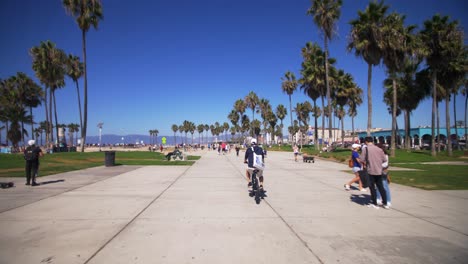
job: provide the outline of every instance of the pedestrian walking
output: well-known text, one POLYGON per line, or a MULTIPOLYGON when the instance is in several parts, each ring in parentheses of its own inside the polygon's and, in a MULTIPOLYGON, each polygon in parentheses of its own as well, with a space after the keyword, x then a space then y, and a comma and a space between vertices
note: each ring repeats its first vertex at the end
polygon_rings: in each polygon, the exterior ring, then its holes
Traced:
POLYGON ((386 160, 385 154, 382 149, 374 145, 373 141, 373 137, 366 137, 365 142, 367 147, 363 149, 359 159, 363 161, 369 175, 370 182, 369 186, 371 193, 371 204, 368 206, 371 207, 378 208, 377 203, 376 186, 381 194, 382 198, 383 206, 386 210, 390 208, 387 204, 387 197, 383 186, 382 177, 383 170, 382 165, 386 160))

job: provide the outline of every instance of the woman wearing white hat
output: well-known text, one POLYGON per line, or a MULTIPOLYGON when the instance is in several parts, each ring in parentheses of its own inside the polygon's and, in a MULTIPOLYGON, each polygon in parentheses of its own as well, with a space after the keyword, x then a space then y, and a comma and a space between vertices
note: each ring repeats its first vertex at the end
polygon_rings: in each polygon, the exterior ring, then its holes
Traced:
POLYGON ((359 172, 362 168, 362 163, 360 159, 359 160, 359 155, 358 150, 362 147, 358 144, 353 144, 352 147, 352 156, 353 166, 352 170, 355 176, 353 179, 346 184, 344 186, 346 190, 350 190, 350 187, 353 183, 358 182, 360 191, 364 191, 367 190, 362 187, 362 183, 359 176, 359 172))

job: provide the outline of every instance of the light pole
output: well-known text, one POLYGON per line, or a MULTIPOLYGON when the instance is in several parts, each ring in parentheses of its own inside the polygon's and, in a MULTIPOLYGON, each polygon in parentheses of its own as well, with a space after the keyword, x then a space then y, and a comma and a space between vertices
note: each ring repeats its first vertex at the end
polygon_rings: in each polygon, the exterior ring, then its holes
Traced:
POLYGON ((101 151, 101 140, 102 128, 104 123, 101 122, 97 124, 97 126, 99 129, 99 151, 101 151))

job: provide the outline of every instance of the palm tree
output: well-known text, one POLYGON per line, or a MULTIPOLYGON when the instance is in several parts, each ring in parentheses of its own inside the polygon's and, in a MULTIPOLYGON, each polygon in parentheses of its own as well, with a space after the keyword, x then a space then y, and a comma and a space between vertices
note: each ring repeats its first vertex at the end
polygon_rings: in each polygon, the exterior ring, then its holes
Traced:
MULTIPOLYGON (((323 34, 324 38, 325 60, 325 83, 327 94, 328 108, 328 112, 331 113, 331 93, 329 83, 329 74, 328 53, 329 55, 328 46, 328 41, 332 39, 335 31, 335 23, 340 18, 341 12, 342 0, 313 0, 311 8, 307 12, 307 14, 312 15, 314 22, 321 30, 323 34)), ((329 138, 332 139, 332 121, 330 117, 329 122, 329 138)))
POLYGON ((351 118, 352 122, 352 141, 355 142, 354 138, 355 134, 354 125, 354 119, 357 115, 357 110, 358 106, 362 104, 363 100, 362 99, 363 90, 356 84, 355 85, 351 90, 349 95, 348 106, 349 106, 348 110, 348 114, 351 118))
POLYGON ((389 76, 392 80, 393 91, 392 122, 392 134, 390 154, 393 158, 395 156, 396 140, 396 119, 398 106, 397 95, 397 74, 403 71, 405 60, 410 59, 411 56, 417 52, 415 36, 411 33, 416 26, 411 26, 405 27, 404 24, 405 16, 396 13, 392 13, 385 18, 382 30, 383 54, 383 61, 387 69, 389 76))
POLYGON ((181 142, 182 146, 185 142, 182 136, 182 134, 184 131, 184 127, 183 125, 179 125, 178 130, 180 134, 181 140, 181 142))
POLYGON ((420 36, 427 52, 426 61, 427 65, 432 69, 432 94, 433 100, 432 107, 433 109, 431 126, 432 124, 431 137, 431 152, 432 156, 436 156, 435 143, 435 116, 437 108, 437 77, 439 72, 444 69, 448 68, 449 64, 454 57, 453 43, 457 43, 460 32, 458 21, 449 22, 449 17, 447 16, 434 15, 431 20, 426 20, 424 23, 424 29, 420 32, 420 36))
MULTIPOLYGON (((465 81, 467 75, 468 67, 468 51, 463 42, 462 32, 461 31, 458 38, 453 40, 451 43, 453 51, 453 56, 447 68, 445 68, 440 72, 440 76, 439 81, 443 87, 445 91, 446 120, 447 148, 448 155, 452 157, 452 146, 450 128, 450 112, 449 110, 450 98, 453 93, 453 100, 455 106, 455 96, 459 88, 465 81)), ((456 116, 454 117, 455 121, 456 121, 456 116)), ((455 124, 455 129, 457 127, 455 124)))
MULTIPOLYGON (((289 96, 290 112, 290 116, 291 126, 293 126, 292 109, 292 103, 291 96, 297 88, 298 84, 298 82, 293 72, 287 71, 284 76, 280 79, 284 82, 282 82, 282 91, 288 95, 289 96)), ((292 136, 291 139, 292 141, 292 136)))
POLYGON ((239 124, 240 116, 238 112, 234 109, 229 113, 228 118, 231 122, 233 126, 234 130, 235 131, 233 137, 235 134, 235 132, 239 130, 239 124))
MULTIPOLYGON (((65 57, 65 53, 61 50, 56 48, 54 43, 48 41, 44 42, 41 42, 40 46, 34 47, 29 51, 33 59, 33 64, 32 66, 35 72, 36 76, 46 88, 44 99, 46 105, 45 109, 46 113, 46 119, 49 125, 49 129, 47 132, 51 134, 48 138, 46 133, 46 141, 53 142, 52 123, 52 105, 55 90, 64 86, 64 77, 65 71, 64 67, 65 57), (47 109, 47 89, 49 89, 49 106, 47 109), (50 115, 47 115, 48 111, 50 115)), ((56 122, 58 125, 57 114, 55 110, 56 122)), ((58 129, 57 134, 58 136, 58 129)))
POLYGON ((202 134, 204 131, 204 126, 203 124, 199 124, 197 127, 197 131, 199 134, 199 143, 201 144, 203 143, 202 136, 203 138, 203 134, 202 134))
POLYGON ((177 124, 173 124, 171 128, 174 133, 174 145, 178 145, 177 144, 176 132, 180 129, 179 128, 177 124))
POLYGON ((277 117, 280 121, 280 130, 281 132, 279 136, 281 137, 281 142, 283 142, 283 122, 284 118, 288 115, 287 110, 285 106, 281 104, 279 104, 276 109, 275 113, 277 117))
POLYGON ((83 56, 84 62, 83 66, 84 72, 84 108, 82 130, 81 152, 84 152, 84 148, 85 144, 87 128, 88 100, 87 66, 86 45, 86 34, 92 25, 96 29, 98 25, 99 21, 103 19, 102 6, 100 0, 63 0, 63 5, 67 12, 76 18, 77 23, 82 32, 82 36, 83 56))
POLYGON ((222 127, 225 134, 225 140, 227 143, 227 132, 228 132, 230 127, 228 123, 226 122, 224 122, 222 127))
POLYGON ((84 66, 79 57, 70 54, 68 55, 67 66, 67 75, 75 82, 77 94, 79 111, 80 121, 80 126, 81 128, 83 124, 82 115, 81 102, 79 89, 79 85, 78 80, 83 76, 84 72, 84 66))
POLYGON ((355 55, 363 58, 368 65, 367 93, 368 109, 367 136, 370 136, 370 131, 372 127, 372 90, 371 86, 372 74, 372 66, 377 66, 381 62, 383 54, 382 47, 382 31, 383 22, 388 8, 382 0, 381 2, 370 2, 364 11, 358 11, 358 18, 350 22, 351 26, 352 26, 348 46, 349 51, 354 50, 355 55))
POLYGON ((205 137, 207 142, 208 142, 208 131, 210 130, 210 126, 207 124, 204 125, 204 131, 205 129, 206 133, 205 137))
MULTIPOLYGON (((258 102, 259 104, 259 99, 257 95, 252 91, 251 90, 247 96, 246 96, 244 100, 246 104, 246 107, 250 108, 252 111, 252 121, 255 120, 254 115, 257 108, 258 102)), ((253 130, 253 127, 251 127, 251 136, 253 136, 255 134, 253 130)))

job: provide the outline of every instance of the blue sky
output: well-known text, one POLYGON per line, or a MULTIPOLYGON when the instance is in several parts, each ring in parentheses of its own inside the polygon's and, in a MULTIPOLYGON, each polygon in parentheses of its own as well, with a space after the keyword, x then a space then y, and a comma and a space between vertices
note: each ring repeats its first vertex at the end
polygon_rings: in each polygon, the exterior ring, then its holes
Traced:
MULTIPOLYGON (((311 17, 305 14, 311 4, 310 0, 239 0, 235 1, 219 0, 182 0, 176 1, 142 0, 129 1, 117 0, 103 0, 104 20, 100 22, 98 30, 91 29, 87 35, 89 104, 88 109, 88 135, 98 135, 98 122, 104 122, 103 134, 148 134, 149 129, 158 129, 161 135, 172 135, 171 125, 188 120, 198 124, 208 124, 228 122, 227 116, 232 109, 235 101, 254 91, 261 98, 269 99, 274 109, 279 103, 288 107, 288 96, 281 91, 281 78, 287 70, 294 71, 298 79, 301 61, 300 49, 309 41, 316 42, 323 46, 323 40, 311 17)), ((65 51, 82 57, 81 33, 74 19, 66 14, 60 0, 1 0, 0 5, 0 33, 2 37, 0 53, 0 78, 4 79, 22 71, 35 79, 29 49, 48 39, 65 51)), ((336 66, 352 74, 357 84, 367 93, 367 65, 360 59, 345 50, 350 28, 348 22, 357 17, 357 11, 365 9, 369 1, 359 0, 345 0, 338 24, 338 33, 330 45, 330 55, 338 60, 336 66)), ((468 28, 466 14, 468 2, 461 0, 425 0, 399 1, 385 1, 391 10, 407 15, 406 24, 416 24, 420 30, 424 22, 437 13, 458 19, 463 28, 468 28)), ((372 84, 373 90, 373 127, 391 128, 391 118, 384 103, 382 81, 386 78, 384 66, 374 67, 372 84)), ((79 123, 76 88, 71 79, 66 79, 66 87, 56 92, 59 123, 79 123)), ((412 126, 431 125, 431 102, 428 98, 412 115, 412 126)), ((365 129, 367 124, 367 96, 358 111, 358 117, 355 121, 355 128, 365 129)), ((457 98, 457 119, 461 121, 464 117, 464 99, 460 94, 457 98)), ((293 105, 308 100, 299 89, 292 97, 293 105)), ((36 121, 45 120, 43 107, 34 111, 36 121)), ((445 107, 441 105, 441 122, 445 122, 445 107)), ((345 129, 351 129, 351 122, 348 117, 345 121, 345 129)), ((399 118, 399 125, 403 128, 403 120, 399 118)), ((83 79, 79 86, 83 89, 83 79)))

